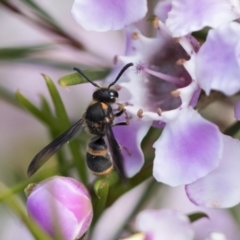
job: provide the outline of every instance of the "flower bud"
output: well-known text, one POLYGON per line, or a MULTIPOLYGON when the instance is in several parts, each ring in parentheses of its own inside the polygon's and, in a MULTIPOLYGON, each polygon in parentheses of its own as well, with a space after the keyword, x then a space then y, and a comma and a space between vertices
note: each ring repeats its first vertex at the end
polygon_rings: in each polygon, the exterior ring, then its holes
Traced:
POLYGON ((30 187, 32 192, 28 193, 27 207, 28 213, 50 236, 60 238, 64 240, 72 240, 79 239, 87 230, 90 226, 93 214, 91 199, 89 194, 85 186, 74 179, 67 177, 56 176, 48 179, 38 184, 34 188, 30 187))

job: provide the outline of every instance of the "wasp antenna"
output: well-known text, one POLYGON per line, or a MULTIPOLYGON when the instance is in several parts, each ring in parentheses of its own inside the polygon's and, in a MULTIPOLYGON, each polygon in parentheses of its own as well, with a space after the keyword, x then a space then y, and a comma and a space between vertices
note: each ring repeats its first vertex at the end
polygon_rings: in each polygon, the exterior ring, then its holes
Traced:
POLYGON ((89 82, 96 87, 100 88, 100 86, 95 83, 88 78, 83 72, 81 72, 83 71, 78 68, 75 67, 72 69, 76 71, 81 75, 89 82))
POLYGON ((128 67, 135 65, 133 63, 129 63, 125 65, 119 73, 114 82, 113 82, 107 87, 109 88, 115 84, 119 79, 124 72, 125 72, 127 68, 130 68, 128 67))

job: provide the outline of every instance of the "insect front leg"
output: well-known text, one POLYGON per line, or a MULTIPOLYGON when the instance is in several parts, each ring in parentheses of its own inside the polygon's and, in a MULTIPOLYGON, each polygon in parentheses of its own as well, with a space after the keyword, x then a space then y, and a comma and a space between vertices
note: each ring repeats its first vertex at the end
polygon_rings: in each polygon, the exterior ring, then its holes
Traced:
POLYGON ((121 122, 114 124, 114 126, 123 125, 128 125, 129 123, 130 118, 131 120, 131 116, 128 115, 126 109, 123 107, 130 105, 129 103, 125 103, 123 104, 117 103, 118 107, 118 112, 113 115, 116 117, 118 117, 122 115, 123 114, 125 114, 125 117, 126 121, 125 122, 121 122))

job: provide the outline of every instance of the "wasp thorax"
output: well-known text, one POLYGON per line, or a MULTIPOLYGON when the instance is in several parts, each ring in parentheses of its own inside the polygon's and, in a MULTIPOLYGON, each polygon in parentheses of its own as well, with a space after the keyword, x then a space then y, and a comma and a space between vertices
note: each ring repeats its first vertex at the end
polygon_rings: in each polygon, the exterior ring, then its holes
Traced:
POLYGON ((99 88, 101 89, 97 89, 93 94, 93 99, 96 101, 104 102, 109 103, 115 103, 117 98, 118 98, 118 92, 116 90, 107 88, 99 88))

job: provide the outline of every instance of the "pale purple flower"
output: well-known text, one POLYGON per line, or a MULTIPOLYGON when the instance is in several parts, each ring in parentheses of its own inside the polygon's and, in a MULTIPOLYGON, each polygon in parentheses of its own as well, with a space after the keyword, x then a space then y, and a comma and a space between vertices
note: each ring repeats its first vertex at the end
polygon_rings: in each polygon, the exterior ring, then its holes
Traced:
MULTIPOLYGON (((190 60, 185 62, 184 65, 191 75, 197 82, 199 86, 209 94, 211 90, 218 90, 230 96, 238 92, 240 89, 239 46, 239 35, 240 27, 238 23, 229 23, 210 31, 206 41, 197 53, 192 47, 191 54, 192 56, 190 60)), ((204 178, 202 178, 193 183, 186 186, 187 193, 191 201, 200 206, 217 207, 232 207, 240 202, 240 198, 238 197, 240 190, 237 186, 238 178, 240 167, 238 163, 238 159, 240 144, 239 140, 222 135, 221 137, 223 142, 223 150, 220 161, 220 166, 204 178)), ((191 48, 189 44, 185 41, 182 41, 182 45, 186 50, 191 48)), ((235 115, 238 119, 238 105, 235 108, 235 115)))
MULTIPOLYGON (((187 70, 183 66, 175 63, 180 59, 185 58, 189 58, 181 45, 173 40, 170 34, 161 22, 157 38, 146 38, 136 29, 132 29, 128 30, 127 39, 127 56, 118 56, 116 61, 124 63, 133 62, 136 66, 135 71, 127 71, 125 76, 128 76, 129 81, 124 80, 120 85, 130 92, 131 97, 128 101, 129 105, 125 107, 132 116, 138 115, 141 119, 142 123, 138 128, 134 130, 135 136, 144 128, 145 129, 155 121, 155 126, 159 124, 165 123, 162 135, 154 144, 154 148, 156 149, 154 162, 153 175, 159 181, 174 186, 191 183, 200 178, 206 175, 218 167, 222 151, 222 140, 218 127, 202 118, 193 108, 199 95, 199 90, 197 82, 191 76, 191 63, 187 70)), ((191 36, 180 39, 180 43, 191 46, 191 49, 185 48, 190 57, 193 50, 198 50, 199 46, 191 36)), ((135 160, 135 169, 131 173, 137 172, 143 164, 139 158, 135 160)), ((122 128, 121 134, 123 135, 125 130, 129 133, 131 125, 136 123, 132 120, 129 128, 122 128)), ((126 171, 132 162, 125 164, 126 171)), ((124 142, 119 141, 120 145, 124 146, 124 142)), ((143 136, 136 141, 141 142, 143 136)), ((114 132, 118 132, 117 128, 114 128, 114 132)))
POLYGON ((177 211, 165 209, 163 210, 145 210, 140 213, 137 217, 136 222, 136 228, 145 234, 144 240, 157 240, 161 239, 168 240, 194 240, 194 232, 188 217, 181 213, 177 211))
POLYGON ((128 25, 141 19, 144 17, 147 11, 147 0, 123 0, 119 1, 105 0, 75 0, 73 4, 72 10, 72 14, 74 18, 84 29, 94 31, 102 32, 112 30, 118 30, 123 28, 128 25))
POLYGON ((200 30, 205 27, 209 27, 216 28, 226 23, 228 23, 239 18, 240 16, 240 6, 239 1, 235 0, 201 0, 197 2, 190 0, 167 0, 163 1, 159 1, 154 13, 163 21, 166 22, 166 25, 174 37, 178 37, 187 35, 195 31, 200 30))
POLYGON ((88 229, 91 223, 93 213, 91 200, 88 192, 84 185, 72 178, 56 176, 48 179, 38 184, 34 188, 28 197, 27 202, 27 207, 28 213, 51 237, 62 236, 62 240, 72 240, 79 239, 88 229))
MULTIPOLYGON (((191 240, 198 239, 194 230, 193 222, 192 224, 188 217, 182 213, 178 211, 169 209, 163 209, 159 210, 155 209, 147 209, 139 213, 136 219, 135 227, 138 233, 126 238, 121 240, 132 240, 136 239, 141 240, 191 240)), ((208 231, 205 238, 199 238, 202 240, 228 240, 224 234, 220 232, 210 232, 208 231)), ((212 221, 209 218, 208 221, 212 221)))
MULTIPOLYGON (((204 83, 211 89, 220 89, 227 94, 233 94, 240 89, 240 81, 233 75, 238 73, 236 65, 230 66, 222 64, 226 60, 224 56, 224 49, 228 54, 227 60, 233 63, 237 56, 233 50, 238 48, 235 28, 239 27, 237 23, 231 23, 213 30, 214 32, 202 47, 192 36, 180 37, 177 42, 173 40, 170 32, 162 22, 158 22, 157 38, 146 38, 136 29, 128 29, 126 55, 116 57, 116 62, 123 64, 131 62, 135 63, 135 71, 127 71, 119 85, 129 92, 128 106, 125 107, 130 115, 139 117, 143 123, 138 125, 131 133, 131 125, 135 125, 134 118, 129 127, 122 128, 120 132, 116 127, 115 132, 119 136, 133 133, 139 143, 145 135, 138 136, 138 132, 149 127, 149 122, 155 126, 163 127, 162 136, 152 145, 156 149, 153 170, 153 175, 157 181, 173 186, 186 185, 187 194, 191 201, 198 205, 213 207, 227 207, 236 205, 239 201, 240 190, 237 186, 240 167, 237 163, 237 156, 239 156, 240 142, 222 134, 216 125, 204 119, 194 108, 199 96, 201 86, 204 90, 204 83), (229 42, 224 38, 222 41, 220 37, 213 38, 215 33, 223 38, 222 31, 234 35, 229 42), (225 79, 229 71, 225 67, 230 67, 231 77, 227 83, 225 79), (204 69, 209 69, 209 73, 212 79, 208 78, 207 74, 203 75, 204 69), (205 57, 212 55, 217 55, 209 61, 205 57), (213 45, 205 51, 208 43, 213 45), (213 66, 217 64, 211 71, 209 66, 213 66), (226 48, 230 41, 231 46, 226 48), (211 38, 216 40, 211 43, 211 38), (220 47, 222 52, 220 55, 220 47)), ((134 165, 131 169, 131 176, 138 172, 143 163, 143 158, 135 158, 133 162, 125 160, 125 170, 134 165)), ((130 144, 131 152, 136 147, 130 144)), ((124 141, 120 139, 119 143, 124 146, 124 141)))
POLYGON ((159 2, 155 10, 155 14, 161 18, 166 22, 166 27, 173 37, 183 36, 191 33, 191 32, 199 30, 206 26, 209 26, 215 29, 210 30, 206 40, 198 51, 191 46, 182 38, 180 43, 192 58, 184 64, 191 76, 206 93, 209 94, 211 90, 215 90, 220 91, 229 96, 234 94, 240 90, 240 80, 239 82, 240 72, 239 60, 240 52, 240 26, 238 23, 230 21, 240 18, 240 5, 239 1, 231 0, 222 0, 218 1, 212 0, 201 0, 197 5, 194 1, 188 0, 181 1, 177 0, 159 2))

